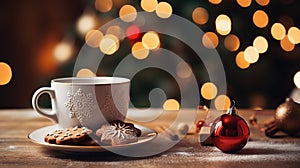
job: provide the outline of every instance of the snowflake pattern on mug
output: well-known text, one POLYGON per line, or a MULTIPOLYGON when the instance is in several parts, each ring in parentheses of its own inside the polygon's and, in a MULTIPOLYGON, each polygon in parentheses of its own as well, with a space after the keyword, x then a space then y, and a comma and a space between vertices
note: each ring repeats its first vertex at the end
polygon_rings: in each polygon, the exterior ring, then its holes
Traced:
POLYGON ((67 93, 68 99, 68 101, 64 103, 66 108, 69 110, 69 117, 72 118, 77 118, 81 123, 84 122, 84 119, 91 118, 92 118, 91 114, 93 113, 90 113, 96 109, 94 108, 96 108, 94 103, 93 96, 91 93, 84 93, 80 87, 77 92, 74 94, 73 94, 69 92, 67 93))

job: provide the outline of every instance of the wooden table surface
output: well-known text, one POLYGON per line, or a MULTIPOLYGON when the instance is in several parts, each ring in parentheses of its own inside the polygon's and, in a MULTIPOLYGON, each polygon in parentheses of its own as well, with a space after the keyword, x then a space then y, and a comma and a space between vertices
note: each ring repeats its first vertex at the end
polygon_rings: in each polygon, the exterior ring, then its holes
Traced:
MULTIPOLYGON (((264 134, 250 125, 251 137, 245 148, 236 154, 226 154, 221 152, 213 146, 202 146, 198 144, 198 134, 191 134, 186 136, 172 147, 167 150, 152 156, 138 157, 132 157, 124 156, 110 152, 86 153, 74 153, 57 150, 49 149, 44 146, 31 142, 28 138, 28 134, 35 130, 46 126, 53 125, 49 120, 38 115, 31 109, 24 109, 4 110, 0 110, 0 168, 9 167, 15 168, 19 167, 107 167, 194 167, 198 166, 205 167, 295 167, 299 167, 300 163, 300 138, 294 138, 283 136, 271 139, 264 136, 264 134)), ((155 129, 157 125, 166 124, 176 117, 176 112, 164 112, 150 122, 142 122, 136 123, 155 129)), ((140 150, 156 150, 163 147, 160 142, 172 142, 169 138, 159 134, 156 140, 150 142, 137 149, 140 150)), ((274 112, 273 110, 266 110, 257 112, 259 121, 267 120, 271 118, 274 112)), ((246 121, 254 111, 248 110, 239 110, 246 121)), ((134 121, 140 117, 131 114, 134 121)), ((186 112, 187 116, 190 113, 186 112)))

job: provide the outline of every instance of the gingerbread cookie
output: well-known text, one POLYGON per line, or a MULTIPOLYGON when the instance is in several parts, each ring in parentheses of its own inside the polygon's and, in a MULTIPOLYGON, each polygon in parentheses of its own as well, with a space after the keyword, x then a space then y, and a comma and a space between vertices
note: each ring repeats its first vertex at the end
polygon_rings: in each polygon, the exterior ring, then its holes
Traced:
POLYGON ((141 136, 141 130, 140 130, 137 128, 131 123, 127 123, 117 120, 113 120, 115 121, 112 121, 107 124, 102 125, 96 132, 96 135, 100 137, 100 141, 102 144, 111 145, 118 145, 131 143, 136 142, 138 141, 138 137, 141 136))
POLYGON ((45 141, 51 144, 65 145, 68 144, 77 145, 84 144, 88 139, 88 141, 91 140, 90 135, 91 135, 93 131, 86 127, 79 127, 75 126, 75 127, 62 130, 63 129, 56 130, 52 133, 47 134, 44 139, 45 141))

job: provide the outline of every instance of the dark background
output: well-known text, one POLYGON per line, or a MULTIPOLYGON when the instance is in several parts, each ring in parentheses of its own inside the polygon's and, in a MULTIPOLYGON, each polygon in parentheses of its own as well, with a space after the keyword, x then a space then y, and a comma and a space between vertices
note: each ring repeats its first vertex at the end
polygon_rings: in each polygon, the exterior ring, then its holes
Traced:
MULTIPOLYGON (((226 73, 228 90, 228 95, 231 99, 235 99, 241 108, 252 108, 256 107, 267 108, 275 108, 289 95, 294 87, 293 78, 296 72, 300 70, 300 49, 298 44, 292 52, 286 52, 281 49, 279 42, 271 37, 270 30, 273 23, 280 22, 284 25, 287 30, 292 26, 300 28, 300 17, 299 13, 300 5, 300 1, 292 0, 272 0, 268 6, 261 7, 254 0, 249 8, 242 8, 237 4, 235 0, 224 0, 220 5, 214 5, 205 0, 202 1, 196 0, 175 1, 167 1, 173 6, 173 13, 191 20, 191 14, 194 8, 200 6, 205 8, 209 13, 209 19, 208 23, 199 27, 204 31, 215 31, 214 24, 214 19, 221 13, 228 15, 232 20, 232 33, 239 36, 241 44, 239 50, 235 52, 230 52, 224 48, 223 42, 225 37, 219 36, 220 43, 217 49, 223 62, 226 73), (240 51, 251 45, 254 38, 259 35, 263 35, 269 41, 269 47, 267 53, 261 54, 258 62, 246 69, 242 70, 235 65, 235 55, 240 51), (252 15, 257 9, 261 9, 268 13, 269 19, 269 23, 266 28, 260 29, 255 26, 252 21, 252 15), (289 17, 293 20, 285 23, 282 19, 283 15, 289 17)), ((0 108, 27 108, 31 107, 31 97, 35 90, 42 86, 49 86, 50 79, 65 76, 72 76, 73 65, 78 51, 84 43, 83 39, 78 36, 74 29, 77 20, 83 13, 86 8, 90 8, 94 10, 104 22, 113 18, 118 17, 119 6, 114 6, 113 10, 104 14, 96 11, 93 7, 94 1, 76 0, 53 0, 49 1, 31 0, 0 1, 0 62, 8 63, 11 67, 13 72, 13 77, 8 85, 0 86, 0 108), (53 57, 53 49, 57 43, 61 41, 67 33, 76 39, 75 43, 74 60, 62 64, 58 64, 53 57)), ((144 88, 132 89, 133 102, 138 106, 147 106, 148 90, 160 81, 172 82, 172 79, 168 79, 166 74, 161 73, 160 76, 156 76, 154 80, 149 81, 150 84, 144 88)), ((140 79, 154 79, 150 77, 156 72, 145 71, 134 79, 134 85, 138 85, 140 79)), ((134 6, 140 11, 139 1, 125 1, 115 0, 115 3, 122 4, 128 3, 134 6)), ((208 79, 199 79, 200 85, 208 79)), ((208 102, 202 99, 200 104, 204 104, 208 102)), ((108 72, 100 75, 108 75, 112 72, 108 72)))

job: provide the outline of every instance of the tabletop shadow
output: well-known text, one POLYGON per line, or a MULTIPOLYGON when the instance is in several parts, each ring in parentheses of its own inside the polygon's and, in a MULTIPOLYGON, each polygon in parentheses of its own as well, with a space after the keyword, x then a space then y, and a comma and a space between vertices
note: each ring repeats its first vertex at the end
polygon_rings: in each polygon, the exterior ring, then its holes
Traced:
POLYGON ((300 132, 292 135, 290 135, 283 133, 279 133, 272 136, 270 138, 276 139, 285 138, 294 138, 299 139, 300 137, 300 132))
POLYGON ((149 158, 157 157, 157 155, 150 156, 144 157, 132 157, 119 155, 115 153, 109 151, 95 152, 69 152, 51 149, 43 149, 43 153, 51 157, 62 159, 74 160, 79 161, 127 161, 144 159, 149 158))
POLYGON ((242 155, 264 155, 271 154, 269 155, 274 154, 278 154, 285 153, 281 150, 271 149, 253 148, 246 148, 242 150, 237 153, 237 154, 242 155))

